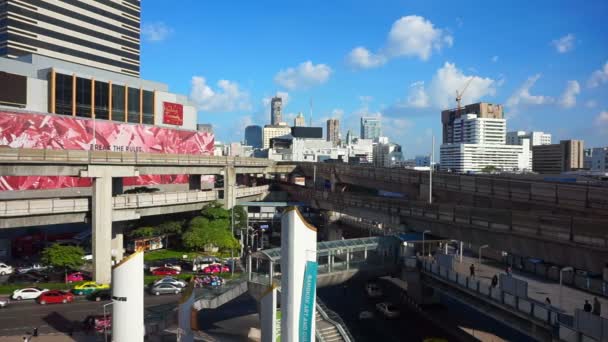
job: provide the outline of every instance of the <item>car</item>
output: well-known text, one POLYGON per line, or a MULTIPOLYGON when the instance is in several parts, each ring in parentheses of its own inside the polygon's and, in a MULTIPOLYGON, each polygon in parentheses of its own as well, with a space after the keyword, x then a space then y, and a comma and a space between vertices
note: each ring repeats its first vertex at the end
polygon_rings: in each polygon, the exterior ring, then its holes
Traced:
POLYGON ((74 272, 66 275, 66 282, 70 283, 75 282, 79 282, 87 280, 90 280, 90 277, 86 274, 82 272, 74 272))
POLYGON ((182 270, 182 261, 175 259, 167 259, 163 260, 159 260, 155 262, 150 264, 148 268, 150 272, 151 272, 158 268, 171 268, 176 270, 179 272, 183 271, 182 270))
POLYGON ((222 263, 220 259, 214 256, 198 256, 200 257, 196 257, 193 261, 192 271, 200 271, 204 268, 209 266, 213 264, 217 264, 222 263))
POLYGON ((165 277, 163 278, 158 280, 152 284, 152 286, 156 286, 162 284, 170 284, 174 285, 178 287, 184 287, 188 285, 185 281, 177 279, 173 277, 165 277))
POLYGON ((65 304, 74 301, 74 295, 68 292, 56 290, 52 290, 44 292, 37 298, 37 302, 42 305, 48 304, 63 303, 65 304))
POLYGON ((12 274, 14 271, 13 267, 4 263, 1 263, 0 261, 0 275, 3 275, 12 274))
POLYGON ((377 283, 373 282, 370 282, 365 285, 365 290, 367 295, 371 298, 377 298, 382 296, 383 294, 382 290, 380 288, 377 283))
POLYGON ((50 290, 46 289, 43 289, 36 287, 32 287, 28 288, 18 289, 14 291, 11 297, 16 300, 36 299, 43 293, 50 290))
POLYGON ((98 290, 107 289, 111 288, 108 284, 99 284, 93 281, 89 281, 84 283, 83 283, 74 287, 72 291, 73 294, 78 295, 87 295, 98 290))
POLYGON ((159 267, 154 269, 150 272, 154 275, 177 275, 181 272, 177 270, 172 268, 164 267, 159 267))
POLYGON ((0 308, 5 308, 10 303, 10 299, 6 297, 4 298, 0 298, 0 308))
POLYGON ((388 302, 383 302, 376 304, 376 309, 384 315, 385 317, 390 318, 395 318, 399 316, 400 312, 398 308, 393 304, 388 302))
POLYGON ((45 280, 45 278, 37 276, 32 274, 27 273, 23 273, 21 274, 13 274, 8 278, 7 282, 10 284, 34 284, 38 283, 46 281, 45 280))
POLYGON ((98 301, 103 301, 110 300, 112 296, 111 290, 109 289, 104 289, 102 290, 98 290, 91 293, 86 296, 87 300, 98 301))
POLYGON ((40 271, 48 269, 49 267, 40 263, 34 263, 30 264, 24 265, 17 267, 17 273, 26 273, 32 271, 40 271))
POLYGON ((151 286, 149 290, 150 293, 157 296, 161 294, 178 294, 184 289, 181 287, 179 287, 172 284, 160 284, 155 286, 151 286))
POLYGON ((207 274, 227 273, 230 272, 230 267, 226 265, 217 264, 213 264, 202 269, 202 273, 207 274))

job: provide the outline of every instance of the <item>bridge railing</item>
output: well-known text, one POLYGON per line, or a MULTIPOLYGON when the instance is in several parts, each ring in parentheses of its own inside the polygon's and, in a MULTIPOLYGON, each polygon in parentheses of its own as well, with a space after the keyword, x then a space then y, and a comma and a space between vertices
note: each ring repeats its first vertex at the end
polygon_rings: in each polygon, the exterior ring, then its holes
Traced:
POLYGON ((269 185, 263 185, 261 186, 250 187, 242 188, 237 188, 236 193, 237 197, 245 197, 257 195, 265 193, 269 191, 269 185))
POLYGON ((149 207, 201 202, 217 200, 218 196, 217 191, 184 191, 180 192, 166 192, 150 193, 134 194, 120 195, 113 197, 113 209, 125 209, 149 207))
POLYGON ((85 212, 89 211, 89 198, 73 198, 71 199, 42 199, 22 200, 0 201, 0 217, 9 217, 24 216, 44 214, 57 214, 66 213, 85 212))

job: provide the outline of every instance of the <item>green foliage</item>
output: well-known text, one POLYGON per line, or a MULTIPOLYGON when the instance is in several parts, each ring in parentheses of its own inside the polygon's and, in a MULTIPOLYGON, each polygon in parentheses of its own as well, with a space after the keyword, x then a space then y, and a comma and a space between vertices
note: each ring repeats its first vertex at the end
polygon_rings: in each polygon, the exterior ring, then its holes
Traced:
POLYGON ((235 206, 233 207, 234 227, 236 229, 245 229, 247 226, 247 212, 243 206, 235 206))
POLYGON ((43 250, 41 259, 43 263, 59 268, 72 269, 77 269, 86 262, 82 259, 85 254, 82 248, 74 246, 68 246, 57 244, 53 244, 43 250))
POLYGON ((217 247, 221 250, 239 249, 240 245, 239 241, 235 239, 231 232, 228 211, 224 209, 216 207, 210 207, 206 212, 207 216, 200 216, 191 220, 188 226, 188 230, 182 235, 182 242, 185 248, 192 250, 201 250, 207 247, 217 247), (209 217, 216 217, 216 219, 209 219, 209 217), (220 212, 220 210, 225 212, 220 212))
POLYGON ((140 227, 130 232, 130 236, 134 238, 142 238, 151 237, 159 235, 159 233, 157 229, 153 227, 140 227))
POLYGON ((493 173, 497 171, 498 171, 498 169, 497 167, 492 165, 489 165, 482 168, 481 172, 484 173, 493 173))
POLYGON ((170 235, 175 234, 181 234, 183 231, 184 222, 182 221, 167 221, 162 223, 157 226, 157 229, 160 234, 170 235))
POLYGON ((230 219, 230 211, 223 208, 221 203, 217 202, 218 201, 213 201, 204 207, 201 211, 201 216, 210 220, 221 220, 226 219, 226 220, 230 219))

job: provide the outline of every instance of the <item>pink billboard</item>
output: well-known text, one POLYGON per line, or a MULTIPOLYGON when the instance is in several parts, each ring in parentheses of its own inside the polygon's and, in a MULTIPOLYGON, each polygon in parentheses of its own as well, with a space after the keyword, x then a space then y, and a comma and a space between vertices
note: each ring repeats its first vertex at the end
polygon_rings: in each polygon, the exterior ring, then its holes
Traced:
MULTIPOLYGON (((155 126, 121 123, 103 120, 96 120, 49 114, 36 114, 0 111, 0 146, 15 148, 80 150, 102 150, 122 152, 134 152, 212 155, 214 143, 214 136, 208 133, 166 128, 155 126)), ((29 176, 25 177, 7 176, 0 176, 0 191, 50 189, 70 187, 86 187, 92 185, 89 178, 69 177, 29 176)), ((187 175, 147 175, 139 177, 124 178, 124 185, 143 185, 189 183, 187 175)))

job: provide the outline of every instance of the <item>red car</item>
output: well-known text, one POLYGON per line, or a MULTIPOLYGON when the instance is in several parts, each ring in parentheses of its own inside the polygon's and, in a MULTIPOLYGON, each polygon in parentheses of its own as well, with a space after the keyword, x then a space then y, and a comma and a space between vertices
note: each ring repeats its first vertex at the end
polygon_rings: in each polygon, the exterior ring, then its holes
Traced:
POLYGON ((66 280, 68 283, 85 281, 90 279, 88 276, 81 272, 73 272, 75 273, 71 273, 66 276, 66 280))
POLYGON ((178 275, 180 272, 177 270, 172 268, 164 267, 160 267, 155 269, 151 272, 153 275, 178 275))
POLYGON ((228 266, 224 265, 217 264, 213 264, 202 269, 202 272, 206 274, 226 273, 230 272, 230 268, 228 266))
POLYGON ((47 291, 42 293, 37 299, 38 303, 43 305, 47 304, 60 303, 68 303, 74 301, 74 295, 68 292, 61 291, 57 290, 47 291))

